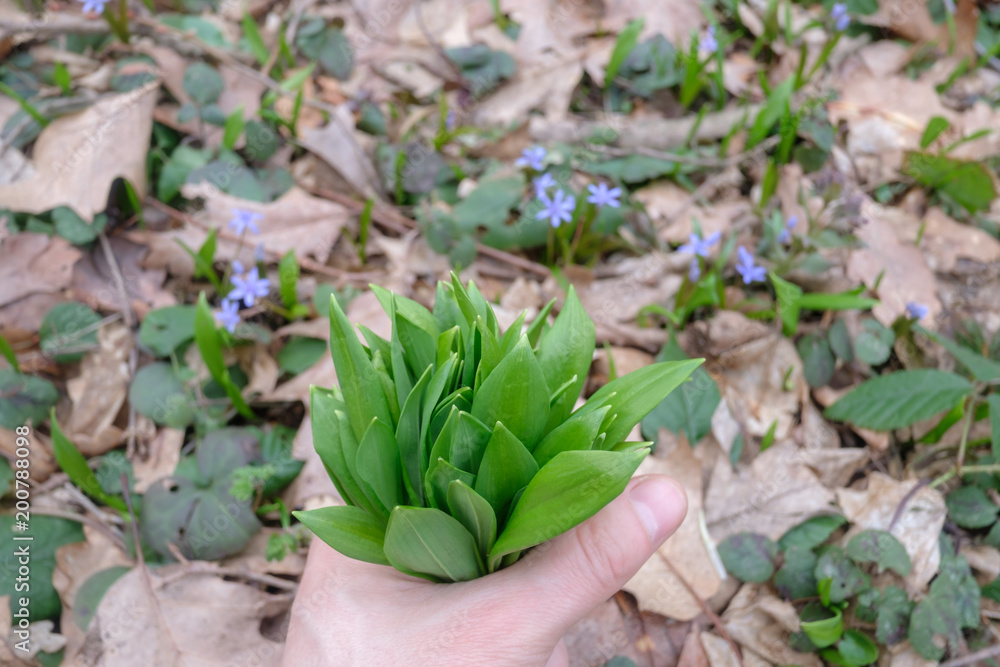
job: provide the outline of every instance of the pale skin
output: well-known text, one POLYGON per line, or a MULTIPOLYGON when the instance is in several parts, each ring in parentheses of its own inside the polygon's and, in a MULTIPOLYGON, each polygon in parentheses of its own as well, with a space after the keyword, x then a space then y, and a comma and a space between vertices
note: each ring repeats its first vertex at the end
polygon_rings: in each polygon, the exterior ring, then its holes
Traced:
POLYGON ((313 540, 303 578, 293 607, 283 661, 283 667, 414 666, 567 667, 569 657, 562 638, 566 631, 601 603, 615 594, 683 521, 688 506, 682 487, 666 476, 650 475, 633 479, 623 493, 588 521, 528 553, 520 562, 497 573, 467 583, 437 584, 408 576, 388 567, 365 563, 345 557, 318 540, 313 540))

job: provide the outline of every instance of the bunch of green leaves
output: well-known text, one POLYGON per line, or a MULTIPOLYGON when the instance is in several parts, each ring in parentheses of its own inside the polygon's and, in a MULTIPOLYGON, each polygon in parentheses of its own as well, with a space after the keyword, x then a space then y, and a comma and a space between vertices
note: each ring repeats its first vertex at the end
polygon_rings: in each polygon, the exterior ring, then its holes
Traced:
POLYGON ((311 416, 316 450, 347 505, 293 513, 318 536, 346 556, 389 566, 434 581, 461 581, 483 576, 515 562, 524 551, 580 524, 620 493, 648 450, 648 443, 623 441, 632 427, 700 364, 700 360, 657 363, 606 384, 576 411, 572 410, 586 379, 594 348, 594 327, 571 287, 562 310, 550 328, 546 321, 552 303, 524 330, 525 313, 506 332, 501 332, 492 308, 473 283, 466 288, 454 274, 450 283, 439 282, 433 312, 411 300, 372 285, 394 328, 388 341, 365 327, 359 327, 367 345, 362 345, 339 305, 331 298, 331 350, 341 388, 311 390, 311 416))
POLYGON ((875 662, 879 654, 877 643, 888 647, 907 639, 927 659, 939 660, 945 652, 934 642, 935 635, 943 635, 954 648, 960 642, 962 629, 978 627, 979 589, 964 558, 957 555, 948 537, 941 535, 941 568, 928 593, 919 602, 911 601, 901 584, 913 565, 905 548, 888 530, 857 530, 844 548, 837 537, 847 520, 838 515, 816 516, 789 530, 777 543, 762 535, 746 531, 728 536, 717 548, 727 570, 741 580, 758 583, 770 582, 781 596, 799 606, 802 630, 791 637, 791 646, 801 652, 818 651, 823 659, 838 665, 857 667, 875 662), (850 618, 869 628, 874 626, 874 639, 861 629, 848 627, 844 612, 849 606, 854 610, 850 618), (879 574, 880 587, 873 586, 871 575, 879 574))

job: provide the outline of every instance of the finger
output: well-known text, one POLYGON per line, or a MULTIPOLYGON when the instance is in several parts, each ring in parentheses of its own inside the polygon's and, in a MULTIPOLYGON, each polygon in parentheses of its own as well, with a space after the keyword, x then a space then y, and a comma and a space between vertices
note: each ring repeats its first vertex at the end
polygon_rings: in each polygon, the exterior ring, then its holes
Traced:
POLYGON ((538 627, 561 637, 567 629, 621 588, 680 525, 686 513, 687 501, 683 489, 670 478, 662 475, 650 475, 632 480, 624 492, 593 517, 530 554, 521 562, 497 574, 496 585, 489 591, 498 606, 516 608, 516 614, 537 616, 538 627))

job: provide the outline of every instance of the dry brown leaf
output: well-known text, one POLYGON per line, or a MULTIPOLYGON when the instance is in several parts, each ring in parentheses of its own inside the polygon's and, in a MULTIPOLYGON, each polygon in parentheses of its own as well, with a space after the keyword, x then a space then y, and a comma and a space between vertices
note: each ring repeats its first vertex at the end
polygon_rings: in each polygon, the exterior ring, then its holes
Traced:
POLYGON ((927 659, 920 655, 910 644, 908 640, 887 649, 890 655, 888 663, 888 667, 937 667, 940 663, 937 661, 927 659))
MULTIPOLYGON (((745 199, 728 202, 721 202, 705 207, 692 201, 690 193, 674 183, 660 181, 639 189, 633 193, 632 197, 642 203, 655 227, 661 240, 672 243, 686 243, 694 229, 694 220, 698 221, 705 237, 717 232, 727 233, 735 220, 751 211, 750 203, 745 199)), ((684 257, 683 268, 686 269, 690 257, 684 257)), ((718 251, 718 245, 712 249, 713 254, 718 251)))
POLYGON ((238 554, 221 560, 218 565, 247 571, 257 574, 266 574, 298 577, 304 572, 306 557, 305 552, 288 554, 281 560, 267 560, 266 555, 268 541, 272 535, 283 533, 282 529, 276 528, 264 527, 256 533, 238 554))
POLYGON ((982 263, 1000 262, 1000 241, 990 234, 978 228, 957 222, 949 217, 940 209, 935 207, 928 210, 921 221, 899 213, 885 218, 894 226, 900 243, 911 246, 916 243, 918 235, 922 234, 919 247, 926 259, 928 267, 933 271, 939 273, 947 273, 955 270, 960 261, 965 260, 982 263))
POLYGON ((926 3, 903 0, 882 0, 878 5, 878 9, 873 15, 857 15, 856 19, 869 25, 888 29, 913 42, 940 41, 947 38, 944 25, 935 25, 931 17, 926 3))
POLYGON ((95 214, 106 209, 111 182, 120 177, 129 180, 141 201, 146 191, 146 163, 152 127, 152 113, 160 85, 157 81, 124 94, 104 97, 83 111, 58 118, 43 129, 33 148, 34 174, 16 183, 0 186, 0 199, 6 207, 14 210, 38 214, 63 205, 70 207, 85 221, 92 221, 95 214))
POLYGON ((74 265, 81 256, 81 252, 59 236, 50 237, 44 234, 20 233, 0 241, 0 306, 5 306, 33 294, 44 294, 64 289, 70 284, 74 265))
POLYGON ((847 484, 857 470, 863 467, 871 458, 870 452, 863 448, 819 448, 806 446, 800 450, 804 463, 819 475, 821 482, 829 489, 836 489, 847 484))
POLYGON ((73 665, 75 657, 84 644, 85 632, 77 626, 74 617, 74 602, 79 588, 95 573, 116 566, 132 566, 131 560, 118 546, 102 533, 84 524, 85 540, 64 545, 56 550, 56 565, 52 577, 53 586, 57 590, 63 606, 60 625, 62 633, 67 639, 65 664, 73 665))
POLYGON ((789 647, 789 635, 800 629, 798 613, 790 603, 780 600, 766 588, 752 584, 745 584, 737 594, 722 617, 727 630, 734 641, 758 654, 772 664, 796 664, 805 667, 819 667, 823 664, 816 655, 798 653, 789 647))
MULTIPOLYGON (((641 257, 623 260, 616 269, 617 276, 588 282, 574 280, 574 286, 585 309, 599 329, 606 324, 634 322, 640 309, 651 304, 665 304, 677 291, 683 281, 681 277, 665 271, 669 255, 651 253, 641 257)), ((556 292, 554 279, 547 279, 542 289, 548 292, 556 292)))
POLYGON ((137 456, 131 461, 135 480, 135 493, 144 493, 152 483, 162 478, 173 474, 180 459, 180 453, 183 446, 185 433, 181 430, 162 427, 150 442, 145 457, 137 456))
MULTIPOLYGON (((184 195, 188 197, 206 197, 206 209, 196 216, 206 228, 221 228, 217 246, 217 258, 232 259, 238 245, 227 229, 235 208, 252 211, 262 215, 263 219, 257 222, 260 233, 244 244, 238 258, 247 266, 254 264, 254 246, 260 242, 266 250, 282 255, 293 249, 300 260, 311 256, 323 263, 329 258, 331 250, 348 218, 347 210, 338 204, 312 196, 295 187, 273 202, 261 203, 239 199, 220 192, 207 183, 184 186, 184 195)), ((177 276, 191 277, 194 269, 193 259, 177 244, 178 239, 194 249, 200 247, 209 233, 201 227, 188 227, 183 229, 164 232, 128 232, 128 238, 148 246, 150 251, 143 263, 145 268, 164 269, 177 276)))
POLYGON ((185 565, 172 565, 147 573, 156 592, 153 600, 140 568, 136 568, 117 581, 106 593, 88 631, 86 651, 77 659, 79 667, 133 667, 140 665, 147 667, 216 667, 221 664, 252 664, 278 667, 283 645, 261 635, 261 621, 287 610, 291 601, 288 596, 271 595, 245 584, 227 581, 211 574, 182 574, 185 565))
POLYGON ((752 531, 777 540, 789 529, 814 515, 830 513, 833 509, 834 494, 824 487, 817 475, 811 470, 802 451, 789 441, 777 443, 755 457, 749 465, 734 473, 728 460, 720 459, 715 467, 705 494, 705 517, 712 537, 718 542, 737 532, 752 531))
POLYGON ((623 588, 635 596, 641 609, 652 611, 677 620, 688 621, 702 613, 702 607, 664 561, 668 560, 701 599, 709 598, 718 591, 721 577, 701 536, 699 522, 702 509, 702 463, 692 454, 692 447, 684 440, 678 440, 670 434, 660 439, 658 452, 673 439, 675 445, 665 457, 647 456, 635 474, 666 474, 674 478, 684 487, 688 500, 688 512, 681 526, 623 588))
POLYGON ((247 373, 248 383, 241 392, 246 396, 260 396, 270 394, 276 386, 280 373, 277 362, 268 350, 266 346, 259 342, 252 346, 240 346, 236 348, 235 353, 242 369, 247 373))
POLYGON ((121 323, 115 323, 101 328, 98 332, 98 349, 85 355, 80 364, 80 374, 67 382, 67 390, 72 406, 68 416, 60 420, 64 432, 85 456, 95 456, 109 451, 121 443, 122 431, 114 423, 126 397, 130 380, 128 357, 134 343, 130 330, 121 323))
MULTIPOLYGON (((36 428, 32 428, 28 437, 30 442, 28 459, 30 463, 31 478, 33 482, 38 483, 45 481, 58 467, 53 454, 50 440, 45 436, 39 433, 36 428)), ((0 453, 9 460, 16 460, 15 444, 18 437, 15 432, 0 426, 0 453)))
MULTIPOLYGON (((614 366, 616 377, 620 377, 651 364, 655 361, 654 356, 646 352, 629 347, 610 346, 611 361, 614 366)), ((590 374, 587 381, 587 388, 585 395, 591 394, 609 381, 611 368, 609 362, 609 354, 607 348, 601 348, 596 350, 590 374)))
POLYGON ((873 314, 883 325, 890 326, 897 317, 904 315, 908 303, 914 302, 927 306, 928 314, 921 322, 932 329, 942 308, 937 296, 937 281, 919 249, 910 244, 899 243, 895 225, 890 220, 906 215, 896 209, 884 207, 866 199, 862 207, 862 214, 868 222, 857 229, 857 235, 866 247, 850 251, 847 267, 848 276, 872 289, 878 284, 877 296, 880 302, 873 310, 873 314))
POLYGON ((571 665, 602 665, 617 655, 627 655, 632 646, 621 611, 615 600, 611 599, 598 606, 568 630, 564 637, 571 665))
MULTIPOLYGON (((923 590, 937 572, 940 560, 938 538, 944 522, 946 513, 943 496, 936 490, 924 486, 908 501, 897 521, 890 531, 906 549, 913 566, 911 571, 904 580, 911 595, 923 590)), ((848 489, 837 489, 837 502, 855 530, 889 530, 890 523, 902 500, 914 487, 916 480, 897 481, 879 472, 872 472, 868 478, 868 488, 863 491, 848 489)))
POLYGON ((977 579, 981 585, 985 585, 995 580, 1000 574, 1000 550, 994 547, 985 545, 972 545, 964 541, 959 548, 959 555, 965 557, 971 568, 978 573, 977 579))
MULTIPOLYGON (((145 269, 140 265, 148 249, 143 246, 114 235, 109 242, 120 272, 130 306, 141 320, 150 310, 176 304, 176 299, 172 292, 165 290, 162 286, 166 278, 166 271, 159 269, 145 269)), ((123 307, 122 299, 112 270, 103 251, 98 247, 76 263, 68 296, 74 300, 84 302, 93 309, 108 312, 120 312, 123 307)))
POLYGON ((359 142, 358 131, 354 130, 354 120, 351 112, 346 103, 336 108, 336 113, 325 127, 306 129, 298 141, 302 146, 320 157, 333 168, 360 194, 366 197, 372 197, 381 191, 381 184, 374 166, 367 153, 359 142))
POLYGON ((686 638, 680 654, 678 662, 676 667, 709 667, 710 663, 701 642, 701 632, 699 628, 696 624, 692 624, 691 630, 686 638))
POLYGON ((708 663, 712 667, 741 667, 741 660, 736 656, 728 642, 724 639, 710 632, 700 634, 700 643, 703 651, 708 663))

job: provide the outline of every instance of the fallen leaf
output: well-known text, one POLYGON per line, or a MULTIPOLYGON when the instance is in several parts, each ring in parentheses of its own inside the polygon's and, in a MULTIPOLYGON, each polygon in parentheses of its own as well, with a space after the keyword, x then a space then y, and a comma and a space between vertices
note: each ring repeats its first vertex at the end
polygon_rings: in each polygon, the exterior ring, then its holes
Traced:
POLYGON ((80 374, 67 382, 67 390, 72 406, 68 416, 61 421, 64 432, 83 454, 88 457, 105 453, 121 444, 122 432, 114 423, 126 397, 130 380, 128 357, 134 342, 130 330, 119 322, 98 329, 98 349, 85 355, 80 364, 80 374))
POLYGON ((139 665, 154 667, 181 665, 188 667, 214 667, 221 664, 252 664, 278 667, 283 644, 261 636, 261 621, 286 611, 291 603, 290 597, 269 594, 249 585, 224 580, 212 574, 183 574, 185 565, 169 565, 147 573, 156 595, 154 600, 144 578, 143 568, 137 568, 122 577, 107 591, 91 624, 86 640, 88 651, 77 660, 80 667, 132 667, 139 665))
POLYGON ((235 355, 242 369, 247 373, 248 383, 241 392, 246 396, 258 396, 270 394, 276 386, 280 373, 277 362, 263 343, 257 343, 252 346, 240 346, 235 349, 235 355))
MULTIPOLYGON (((28 436, 30 442, 28 459, 30 463, 31 478, 33 482, 38 483, 44 482, 58 467, 54 457, 51 442, 47 437, 39 433, 37 428, 32 428, 28 436)), ((15 444, 18 437, 14 431, 0 427, 0 454, 11 461, 16 459, 15 444)))
POLYGON ((798 613, 790 603, 781 600, 764 587, 753 584, 744 584, 722 617, 728 632, 734 641, 758 654, 772 664, 796 664, 805 667, 820 667, 822 663, 817 655, 795 652, 789 645, 789 635, 800 629, 798 613))
POLYGON ((904 580, 911 595, 923 590, 937 572, 940 560, 938 538, 945 520, 946 512, 943 498, 938 490, 923 487, 910 498, 891 530, 890 523, 900 504, 917 482, 913 480, 897 481, 879 472, 872 472, 868 478, 867 490, 841 489, 836 490, 838 504, 853 527, 859 530, 889 530, 906 549, 913 566, 911 571, 904 580))
POLYGON ((373 197, 381 191, 381 184, 373 163, 359 142, 358 132, 354 128, 354 120, 348 104, 346 103, 337 107, 329 122, 323 128, 307 128, 298 141, 302 146, 320 157, 333 168, 360 194, 367 198, 373 197))
POLYGON ((162 427, 157 431, 156 435, 149 443, 145 456, 138 455, 131 460, 135 482, 134 486, 135 492, 142 494, 157 480, 172 475, 180 459, 180 453, 185 440, 185 434, 183 430, 162 427))
MULTIPOLYGON (((707 206, 694 203, 689 192, 673 183, 662 180, 642 188, 633 193, 632 197, 642 203, 655 227, 661 240, 671 243, 687 243, 690 235, 694 232, 694 220, 700 225, 704 238, 716 232, 727 233, 736 219, 751 212, 750 203, 744 199, 727 202, 720 202, 707 206)), ((690 256, 683 256, 682 267, 686 271, 690 256)), ((718 252, 719 244, 709 251, 714 256, 718 252)))
MULTIPOLYGON (((166 271, 162 269, 144 269, 141 262, 148 251, 146 247, 115 235, 108 239, 119 270, 128 300, 128 304, 141 320, 149 310, 177 304, 176 296, 162 287, 166 277, 166 271)), ((83 302, 95 310, 110 312, 120 312, 124 305, 112 270, 107 261, 106 256, 99 245, 75 264, 69 296, 75 300, 83 302)))
POLYGON ((984 545, 973 545, 963 542, 959 550, 959 555, 964 557, 974 571, 979 573, 978 580, 981 585, 985 585, 997 579, 1000 574, 1000 551, 995 547, 984 545))
POLYGON ((677 667, 709 667, 709 660, 701 641, 701 632, 699 628, 696 624, 692 624, 691 630, 685 640, 677 665, 677 667))
POLYGON ((894 224, 889 220, 904 215, 896 209, 881 206, 867 199, 862 206, 862 214, 868 222, 855 231, 865 247, 851 251, 847 265, 848 276, 874 290, 878 283, 877 294, 880 303, 873 308, 873 314, 884 326, 890 326, 897 317, 904 315, 908 303, 915 302, 927 306, 928 314, 922 321, 931 329, 942 308, 937 296, 937 281, 919 249, 910 244, 900 243, 894 224))
POLYGON ((743 663, 733 652, 732 648, 726 640, 710 632, 700 634, 700 643, 709 664, 713 667, 740 667, 743 663))
POLYGON ((878 9, 874 14, 857 16, 858 20, 869 25, 888 29, 913 42, 939 41, 942 37, 947 40, 943 25, 939 26, 935 25, 925 3, 916 3, 905 0, 883 0, 877 4, 878 9))
POLYGON ((675 445, 666 456, 649 456, 643 462, 635 474, 668 474, 684 487, 688 500, 688 512, 680 527, 623 588, 635 596, 640 608, 658 613, 673 619, 685 621, 690 620, 702 613, 702 607, 664 561, 668 561, 702 600, 709 598, 719 590, 721 577, 701 536, 699 524, 702 507, 702 463, 692 454, 692 447, 683 439, 678 440, 667 432, 656 449, 658 453, 672 439, 675 445))
POLYGON ((817 475, 811 470, 802 451, 791 442, 779 442, 757 455, 750 464, 734 472, 729 461, 722 458, 717 462, 705 493, 705 518, 712 537, 718 542, 737 532, 749 531, 761 534, 776 541, 790 528, 815 515, 830 512, 833 508, 834 494, 824 486, 817 475))
POLYGON ((0 199, 8 209, 38 214, 63 205, 70 207, 85 221, 92 221, 95 214, 106 209, 111 185, 116 178, 124 178, 133 186, 140 201, 145 197, 146 187, 147 155, 152 128, 152 114, 160 84, 154 82, 124 94, 103 97, 85 110, 58 118, 43 129, 32 150, 35 173, 21 181, 0 187, 0 199))
POLYGON ((806 446, 800 450, 803 462, 819 475, 821 482, 829 489, 836 489, 847 484, 856 472, 872 459, 870 452, 863 448, 819 448, 811 446, 806 446))
POLYGON ((1000 261, 1000 241, 990 234, 973 226, 957 222, 949 217, 940 209, 935 207, 928 210, 921 221, 898 212, 885 218, 895 229, 900 243, 906 246, 914 246, 920 235, 920 243, 918 247, 922 251, 929 269, 937 273, 947 273, 955 270, 961 260, 986 264, 1000 261))
POLYGON ((23 233, 11 236, 0 242, 0 306, 5 306, 33 294, 44 294, 61 290, 69 286, 74 265, 81 256, 80 251, 60 237, 52 237, 42 234, 23 233))
POLYGON ((243 550, 239 554, 223 559, 219 563, 220 567, 225 567, 248 571, 257 574, 266 574, 298 577, 304 572, 306 557, 305 552, 286 554, 283 559, 268 561, 265 556, 270 536, 282 533, 283 529, 264 527, 253 536, 243 550))

